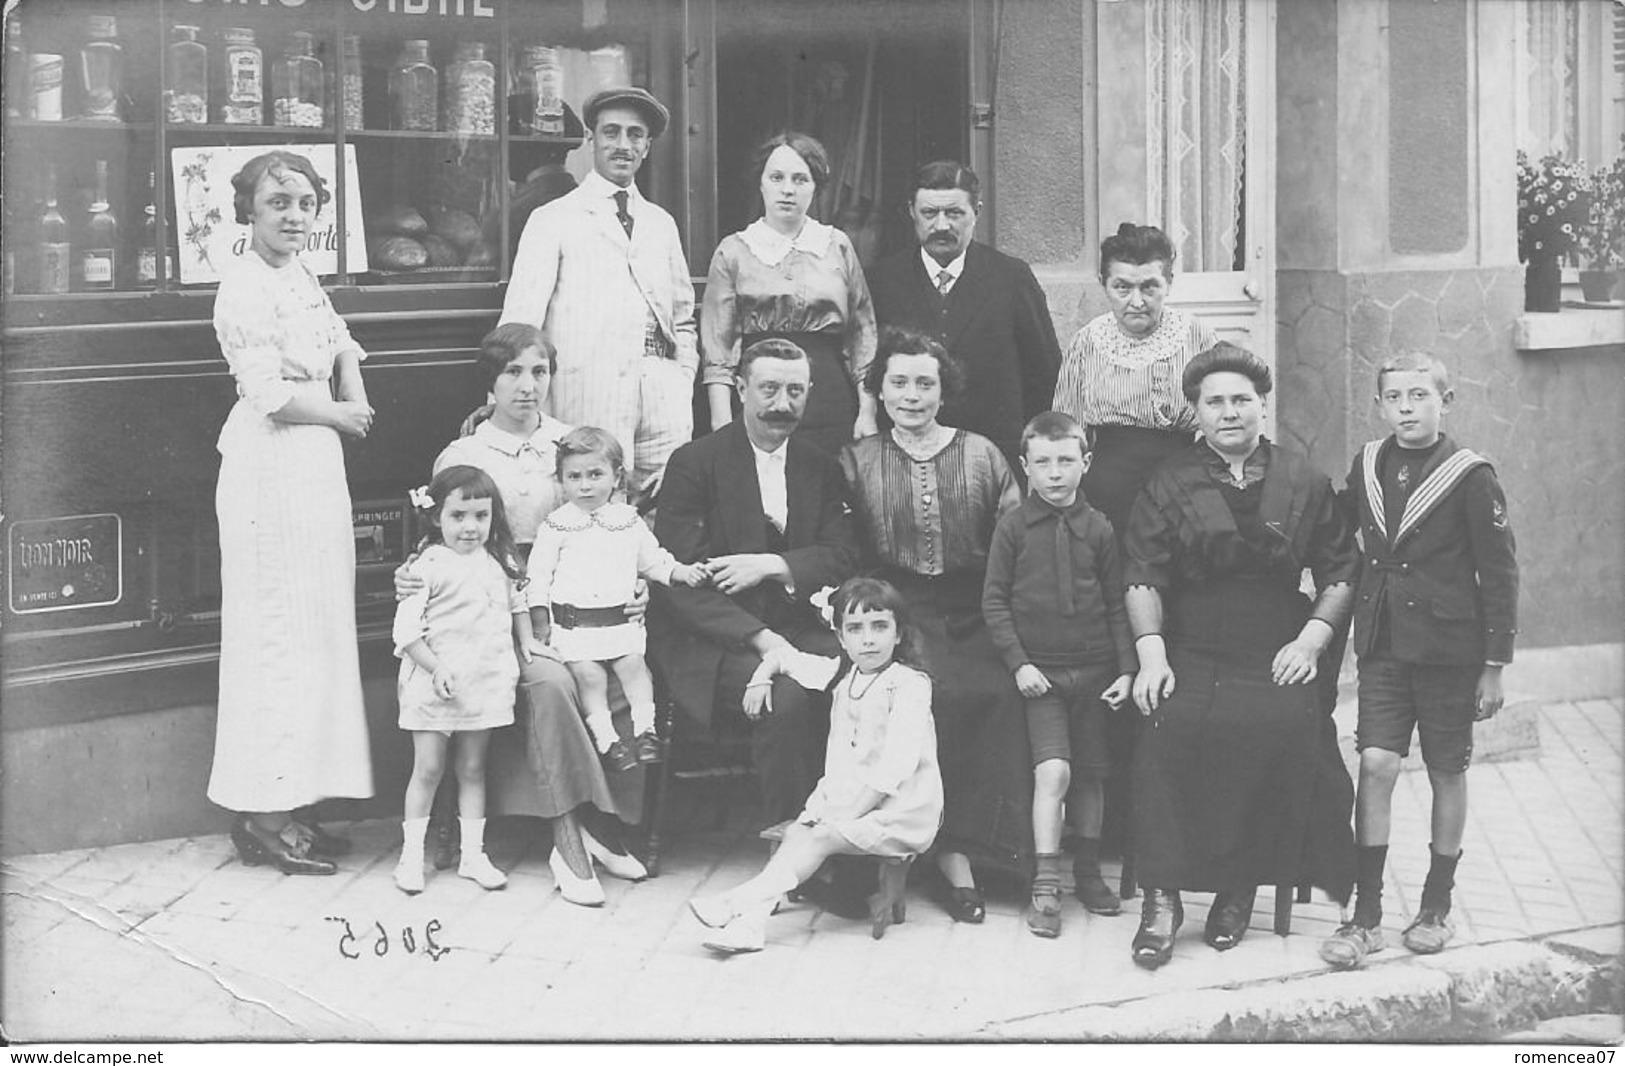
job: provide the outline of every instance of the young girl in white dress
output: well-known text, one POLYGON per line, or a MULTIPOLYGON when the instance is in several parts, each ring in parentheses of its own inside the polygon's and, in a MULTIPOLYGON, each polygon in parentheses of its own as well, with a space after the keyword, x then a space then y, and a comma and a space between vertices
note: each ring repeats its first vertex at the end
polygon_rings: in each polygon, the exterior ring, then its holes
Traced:
POLYGON ((689 901, 694 916, 711 930, 704 944, 721 953, 756 951, 764 947, 766 922, 781 895, 812 877, 830 856, 849 853, 901 859, 922 853, 933 843, 942 820, 943 792, 931 706, 932 684, 920 665, 904 599, 892 585, 878 579, 862 577, 847 580, 832 597, 834 626, 845 657, 824 658, 787 649, 767 655, 746 688, 745 712, 751 719, 769 711, 772 675, 783 672, 807 688, 834 686, 825 771, 797 820, 786 827, 782 843, 761 873, 727 893, 689 901))
POLYGON ((430 512, 430 529, 414 567, 424 586, 399 603, 392 632, 397 655, 402 659, 398 686, 400 727, 413 732, 414 762, 404 801, 402 853, 394 875, 397 886, 410 894, 423 891, 425 841, 431 805, 449 753, 454 748, 462 845, 458 873, 489 889, 503 888, 507 877, 484 855, 485 761, 491 729, 512 724, 519 665, 515 647, 527 658, 546 651, 534 637, 522 587, 523 582, 498 487, 488 474, 472 466, 454 465, 439 471, 426 489, 413 491, 413 503, 430 512))
POLYGON ((529 593, 534 628, 558 654, 576 680, 585 720, 600 756, 617 771, 659 759, 652 680, 645 661, 646 632, 640 620, 628 620, 625 611, 639 576, 668 585, 675 582, 698 587, 709 578, 704 564, 682 565, 663 548, 631 505, 610 499, 624 481, 624 457, 619 441, 605 430, 584 426, 567 434, 557 445, 557 474, 567 502, 549 514, 538 530, 528 563, 529 593), (608 698, 606 666, 614 671, 628 699, 634 738, 630 747, 615 734, 608 698))

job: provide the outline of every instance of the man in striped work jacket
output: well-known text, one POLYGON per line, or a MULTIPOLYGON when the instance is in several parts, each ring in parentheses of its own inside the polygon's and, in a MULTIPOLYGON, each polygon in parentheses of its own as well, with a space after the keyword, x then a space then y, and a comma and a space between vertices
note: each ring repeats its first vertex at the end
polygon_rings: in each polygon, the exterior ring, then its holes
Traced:
POLYGON ((550 414, 573 426, 597 426, 616 435, 629 462, 627 493, 635 498, 652 492, 672 451, 692 436, 692 391, 698 364, 693 290, 677 227, 669 213, 643 197, 633 181, 654 141, 669 125, 668 109, 643 88, 603 89, 588 99, 582 110, 593 150, 594 170, 575 190, 536 209, 524 226, 500 320, 523 322, 539 328, 557 351, 557 369, 549 394, 550 414))

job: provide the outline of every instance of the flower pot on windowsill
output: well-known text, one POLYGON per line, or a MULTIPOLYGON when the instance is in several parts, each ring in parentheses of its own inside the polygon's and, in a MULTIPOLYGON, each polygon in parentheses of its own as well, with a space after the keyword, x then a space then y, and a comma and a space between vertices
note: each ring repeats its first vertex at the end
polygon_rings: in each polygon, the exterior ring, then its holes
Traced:
POLYGON ((1619 278, 1618 271, 1584 270, 1579 272, 1579 281, 1584 299, 1588 303, 1605 303, 1610 301, 1612 293, 1619 278))
POLYGON ((1559 312, 1561 304, 1561 266, 1557 257, 1547 256, 1531 257, 1526 268, 1526 289, 1525 312, 1559 312))

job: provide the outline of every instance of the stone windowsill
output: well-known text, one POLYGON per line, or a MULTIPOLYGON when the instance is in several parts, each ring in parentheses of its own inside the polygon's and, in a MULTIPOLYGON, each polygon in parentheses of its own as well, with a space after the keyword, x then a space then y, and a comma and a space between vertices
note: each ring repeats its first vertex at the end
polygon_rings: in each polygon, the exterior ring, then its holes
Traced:
POLYGON ((1514 322, 1514 345, 1520 351, 1553 351, 1625 344, 1625 304, 1616 303, 1611 307, 1588 306, 1578 307, 1566 304, 1560 313, 1528 313, 1520 315, 1514 322))

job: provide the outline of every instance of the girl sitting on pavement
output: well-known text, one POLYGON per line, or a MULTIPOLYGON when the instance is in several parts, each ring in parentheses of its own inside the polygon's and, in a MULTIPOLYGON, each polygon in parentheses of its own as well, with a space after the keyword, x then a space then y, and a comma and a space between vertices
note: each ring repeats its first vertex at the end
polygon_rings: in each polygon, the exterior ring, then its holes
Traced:
MULTIPOLYGON (((825 771, 796 821, 785 827, 783 842, 760 874, 727 893, 689 901, 694 916, 711 930, 704 944, 724 954, 762 950, 767 921, 780 897, 814 875, 827 858, 839 854, 860 854, 892 859, 911 859, 931 846, 942 820, 943 796, 931 702, 932 683, 921 667, 905 601, 892 585, 874 578, 848 579, 832 597, 834 626, 846 660, 814 656, 789 648, 767 655, 745 689, 744 711, 752 720, 770 711, 771 678, 783 672, 807 688, 834 687, 825 771)), ((880 900, 874 913, 876 937, 894 917, 891 900, 880 900)))
POLYGON ((393 877, 399 889, 414 894, 424 889, 424 850, 431 804, 444 770, 448 750, 454 746, 462 847, 458 873, 488 889, 503 888, 507 877, 484 855, 485 761, 491 729, 512 724, 519 667, 514 644, 527 657, 547 651, 533 635, 522 588, 522 577, 497 484, 479 468, 455 464, 437 474, 426 489, 413 490, 413 503, 431 514, 430 530, 414 567, 424 586, 398 603, 393 632, 396 654, 402 658, 398 687, 400 727, 413 732, 414 762, 404 801, 402 853, 393 877))

